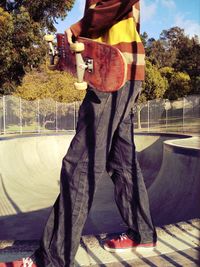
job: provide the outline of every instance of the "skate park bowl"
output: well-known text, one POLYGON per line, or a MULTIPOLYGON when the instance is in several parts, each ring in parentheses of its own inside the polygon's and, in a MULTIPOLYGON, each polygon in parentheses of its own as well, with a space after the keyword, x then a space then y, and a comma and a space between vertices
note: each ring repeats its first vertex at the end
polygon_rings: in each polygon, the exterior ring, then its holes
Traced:
MULTIPOLYGON (((73 134, 60 134, 52 135, 38 135, 20 136, 0 137, 0 240, 36 240, 40 238, 49 213, 59 192, 59 179, 62 160, 73 137, 73 134)), ((148 190, 151 210, 154 220, 155 226, 162 226, 192 219, 200 217, 200 138, 192 136, 179 134, 135 133, 135 140, 138 158, 143 173, 148 190)), ((107 173, 105 173, 98 185, 93 205, 85 225, 83 232, 84 235, 91 234, 96 234, 122 231, 126 228, 119 214, 114 200, 113 185, 111 180, 107 173)))

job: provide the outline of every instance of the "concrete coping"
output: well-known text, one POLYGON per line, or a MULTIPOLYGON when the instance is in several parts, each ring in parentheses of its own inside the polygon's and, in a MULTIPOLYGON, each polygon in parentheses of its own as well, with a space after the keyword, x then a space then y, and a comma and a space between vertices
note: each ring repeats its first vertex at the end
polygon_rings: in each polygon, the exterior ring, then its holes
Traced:
POLYGON ((200 137, 195 137, 197 136, 193 137, 171 140, 164 141, 165 148, 175 153, 199 157, 200 155, 200 137))

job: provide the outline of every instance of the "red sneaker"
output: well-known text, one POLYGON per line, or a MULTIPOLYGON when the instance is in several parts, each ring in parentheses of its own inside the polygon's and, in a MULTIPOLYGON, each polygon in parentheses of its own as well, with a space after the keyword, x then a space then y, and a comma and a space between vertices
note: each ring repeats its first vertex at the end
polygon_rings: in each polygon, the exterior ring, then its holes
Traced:
POLYGON ((37 266, 33 261, 31 258, 32 257, 27 257, 29 258, 24 258, 10 262, 4 263, 0 263, 0 267, 37 267, 37 266))
POLYGON ((157 243, 147 243, 141 244, 143 243, 138 243, 131 239, 124 233, 123 234, 118 236, 118 237, 108 240, 104 243, 104 249, 111 252, 124 252, 133 250, 138 251, 152 250, 155 248, 156 244, 157 243))

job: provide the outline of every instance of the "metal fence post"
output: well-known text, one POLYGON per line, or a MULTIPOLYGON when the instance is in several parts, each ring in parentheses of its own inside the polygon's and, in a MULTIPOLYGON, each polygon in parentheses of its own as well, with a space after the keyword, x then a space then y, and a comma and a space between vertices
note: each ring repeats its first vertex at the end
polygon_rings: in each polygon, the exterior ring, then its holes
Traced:
POLYGON ((141 116, 142 104, 138 104, 136 105, 137 111, 136 115, 137 113, 137 123, 138 129, 139 129, 143 128, 141 126, 141 116))
POLYGON ((20 121, 20 134, 24 133, 23 132, 23 130, 22 126, 23 128, 22 123, 22 107, 21 96, 19 99, 19 107, 20 121))
POLYGON ((6 134, 6 108, 5 97, 4 95, 2 99, 3 103, 3 134, 6 134))
MULTIPOLYGON (((166 131, 168 127, 168 108, 165 108, 166 112, 166 131)), ((166 99, 165 102, 166 104, 166 99)))
POLYGON ((37 111, 38 123, 38 133, 40 133, 40 101, 38 98, 37 105, 38 103, 37 107, 37 111))
POLYGON ((57 101, 55 101, 55 114, 56 118, 55 116, 56 128, 56 133, 58 130, 57 117, 57 101))
POLYGON ((185 114, 185 97, 183 97, 182 103, 183 101, 183 106, 182 119, 182 127, 184 133, 184 131, 185 117, 185 116, 184 112, 185 114))
POLYGON ((74 103, 74 130, 73 128, 74 132, 76 128, 76 100, 74 103))
POLYGON ((148 115, 148 131, 149 133, 150 123, 150 111, 149 104, 149 100, 147 101, 148 115))

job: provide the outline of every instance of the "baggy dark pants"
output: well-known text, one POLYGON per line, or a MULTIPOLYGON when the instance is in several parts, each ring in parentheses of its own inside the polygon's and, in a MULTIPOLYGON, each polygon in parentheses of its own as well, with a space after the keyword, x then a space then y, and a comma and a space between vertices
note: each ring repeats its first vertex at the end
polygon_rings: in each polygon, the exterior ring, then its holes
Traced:
POLYGON ((115 199, 121 215, 126 224, 133 232, 137 234, 141 242, 151 242, 156 241, 156 233, 151 218, 147 193, 142 174, 139 167, 136 157, 133 135, 133 115, 131 111, 135 100, 141 88, 141 81, 129 82, 117 92, 111 93, 102 93, 92 89, 89 89, 79 111, 79 117, 76 132, 66 155, 63 159, 61 173, 61 184, 60 193, 53 207, 46 225, 40 248, 36 253, 38 260, 38 265, 44 267, 69 267, 74 266, 74 259, 78 248, 83 227, 92 203, 97 183, 101 178, 105 170, 109 173, 114 184, 115 188, 115 199))

